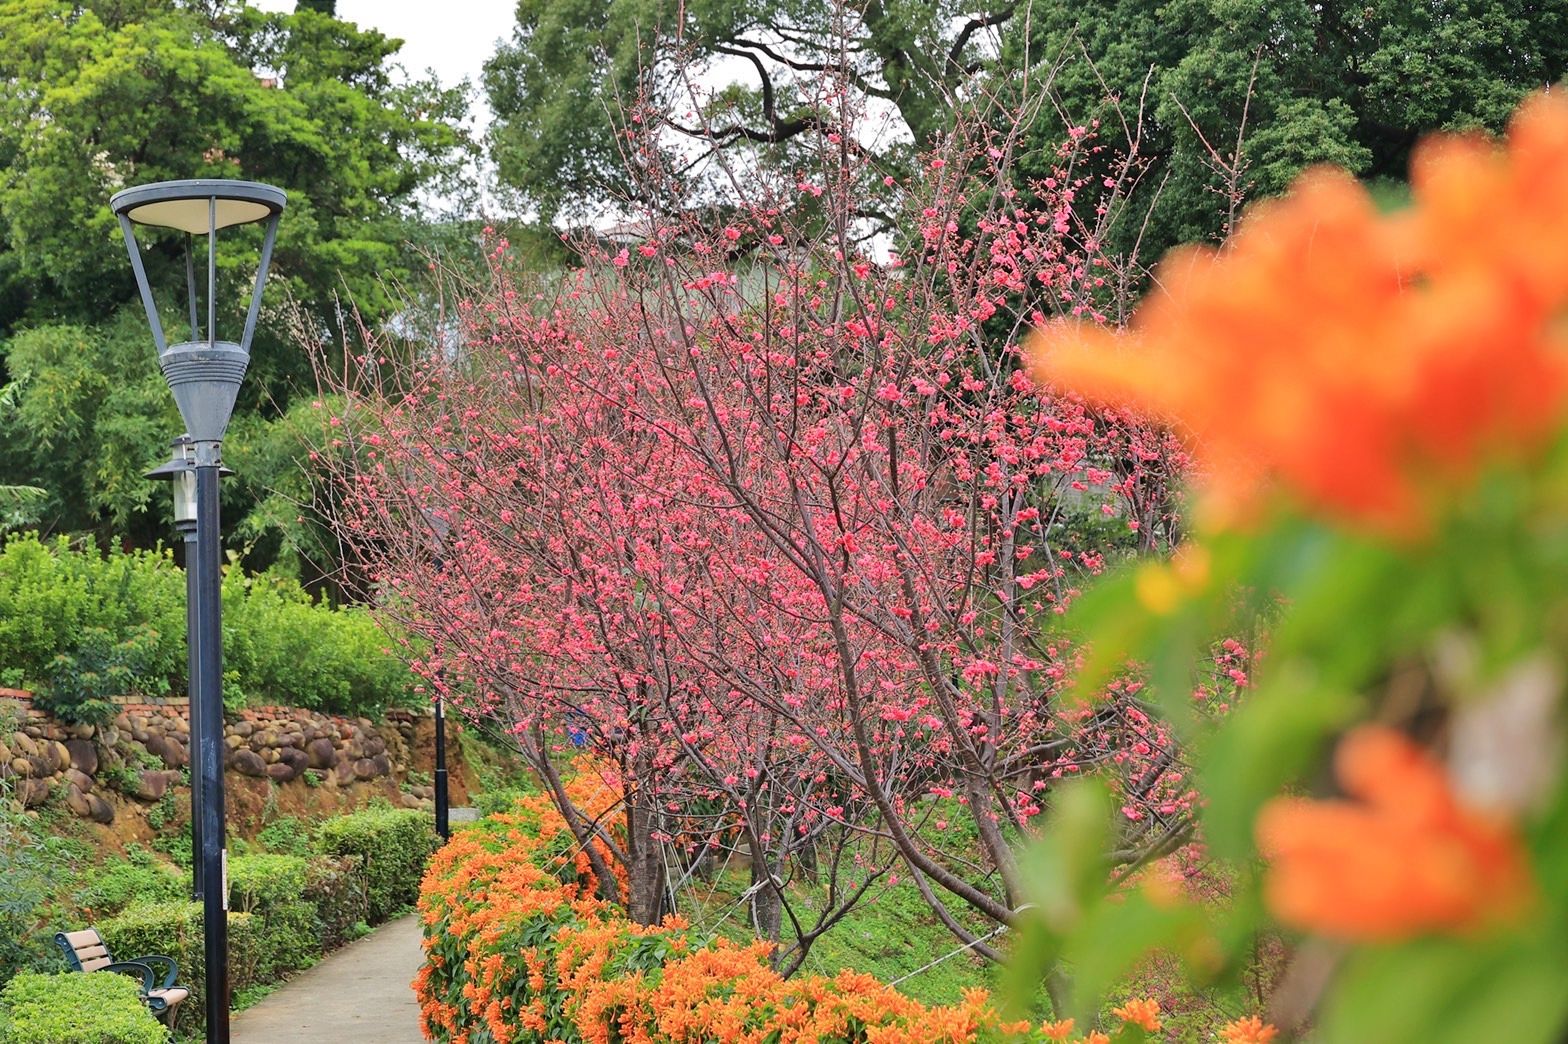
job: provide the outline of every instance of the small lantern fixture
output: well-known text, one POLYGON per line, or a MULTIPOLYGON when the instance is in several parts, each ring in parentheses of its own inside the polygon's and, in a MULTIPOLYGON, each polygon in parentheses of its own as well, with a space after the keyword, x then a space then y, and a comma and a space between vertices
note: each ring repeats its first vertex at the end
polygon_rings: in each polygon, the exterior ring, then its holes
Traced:
MULTIPOLYGON (((193 440, 186 434, 170 440, 171 459, 146 473, 144 478, 170 481, 173 498, 173 521, 178 532, 193 531, 197 520, 197 486, 193 440)), ((219 477, 232 476, 236 472, 225 466, 218 470, 219 477)))
POLYGON ((217 464, 217 446, 225 433, 248 362, 278 224, 287 199, 283 190, 255 182, 198 179, 155 183, 121 190, 110 199, 111 207, 119 221, 159 358, 159 365, 171 389, 197 453, 197 464, 217 464), (258 222, 266 224, 259 266, 240 341, 219 340, 216 334, 216 243, 218 230, 258 222), (186 233, 186 270, 191 339, 171 345, 167 342, 132 224, 175 229, 186 233), (199 323, 193 240, 195 234, 207 236, 207 319, 204 338, 199 323))
POLYGON ((170 441, 172 455, 170 460, 145 474, 145 478, 169 480, 173 496, 173 518, 177 530, 183 533, 188 529, 194 530, 197 517, 196 479, 192 441, 188 435, 182 435, 170 441))

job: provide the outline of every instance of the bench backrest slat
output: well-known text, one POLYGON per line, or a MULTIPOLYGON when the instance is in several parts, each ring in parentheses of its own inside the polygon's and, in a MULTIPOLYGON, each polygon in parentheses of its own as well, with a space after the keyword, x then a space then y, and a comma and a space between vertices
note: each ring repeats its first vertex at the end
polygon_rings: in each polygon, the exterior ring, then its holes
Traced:
POLYGON ((72 932, 62 933, 56 939, 62 939, 71 949, 75 962, 83 972, 96 971, 114 962, 96 928, 89 928, 72 932))

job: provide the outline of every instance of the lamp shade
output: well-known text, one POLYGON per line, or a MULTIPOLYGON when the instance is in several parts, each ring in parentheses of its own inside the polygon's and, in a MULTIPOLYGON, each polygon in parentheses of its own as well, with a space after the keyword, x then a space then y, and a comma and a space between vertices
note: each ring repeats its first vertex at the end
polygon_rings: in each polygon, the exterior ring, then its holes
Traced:
POLYGON ((111 197, 111 209, 140 225, 171 228, 195 235, 208 234, 209 218, 215 216, 212 227, 220 229, 261 221, 284 210, 286 194, 276 187, 254 182, 207 179, 195 179, 154 183, 125 189, 111 197), (209 213, 209 202, 215 203, 215 215, 209 213))

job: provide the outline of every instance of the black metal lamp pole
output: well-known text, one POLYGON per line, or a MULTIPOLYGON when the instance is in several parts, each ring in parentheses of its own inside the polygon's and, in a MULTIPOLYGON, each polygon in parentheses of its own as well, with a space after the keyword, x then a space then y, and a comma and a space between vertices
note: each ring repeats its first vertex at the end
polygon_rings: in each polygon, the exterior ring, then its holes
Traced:
POLYGON ((448 781, 445 753, 445 729, 444 700, 438 688, 435 697, 434 709, 435 717, 435 764, 433 781, 436 831, 443 841, 450 839, 448 781))
POLYGON ((222 666, 220 532, 218 487, 221 443, 244 376, 277 229, 287 199, 281 189, 252 182, 191 180, 156 183, 123 190, 111 198, 111 208, 119 219, 162 370, 187 425, 195 484, 195 554, 187 557, 188 591, 195 608, 188 611, 193 641, 191 691, 195 787, 199 795, 199 853, 204 935, 205 1001, 208 1044, 229 1044, 230 987, 227 954, 228 889, 226 872, 222 666), (216 339, 216 242, 219 229, 265 221, 264 241, 243 334, 238 343, 216 339), (168 345, 132 224, 184 231, 191 340, 168 345), (199 333, 192 235, 207 235, 207 320, 204 339, 199 333))
MULTIPOLYGON (((446 738, 443 688, 445 683, 444 650, 437 648, 444 664, 439 672, 434 698, 435 734, 435 765, 433 777, 435 824, 436 831, 443 841, 450 839, 449 803, 449 780, 446 762, 446 738)), ((434 562, 436 572, 444 574, 446 566, 445 543, 449 524, 427 509, 424 516, 434 533, 438 550, 434 562)), ((456 451, 443 447, 443 452, 450 457, 456 451)))
MULTIPOLYGON (((169 480, 171 486, 175 527, 184 544, 184 558, 187 587, 187 631, 188 675, 192 688, 188 693, 188 716, 192 751, 202 734, 199 701, 195 699, 194 682, 198 669, 198 624, 197 525, 198 509, 192 445, 189 435, 181 435, 171 441, 172 459, 144 477, 169 480)), ((200 857, 203 850, 201 785, 194 761, 192 767, 191 814, 193 886, 192 897, 199 901, 203 894, 203 864, 200 857)))

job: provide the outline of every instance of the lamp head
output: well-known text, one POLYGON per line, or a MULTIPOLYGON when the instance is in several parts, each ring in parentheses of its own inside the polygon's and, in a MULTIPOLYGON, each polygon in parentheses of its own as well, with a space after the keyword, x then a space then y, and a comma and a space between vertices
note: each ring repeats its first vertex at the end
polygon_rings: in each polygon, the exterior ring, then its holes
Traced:
POLYGON ((119 220, 163 372, 194 442, 214 444, 223 438, 245 372, 279 220, 287 200, 283 190, 257 182, 197 179, 154 183, 125 189, 111 196, 111 207, 119 220), (219 229, 264 221, 266 228, 256 279, 242 336, 238 342, 216 338, 216 240, 219 229), (191 330, 190 340, 171 345, 167 343, 132 224, 173 229, 186 233, 188 293, 191 330), (205 337, 199 336, 194 261, 190 237, 202 233, 208 237, 207 319, 205 337))
POLYGON ((286 194, 280 188, 256 182, 213 179, 192 179, 153 183, 124 189, 111 196, 111 207, 116 214, 144 226, 170 228, 196 235, 207 234, 210 229, 220 229, 267 220, 280 214, 286 206, 286 194), (210 214, 209 201, 215 203, 215 214, 210 214))

